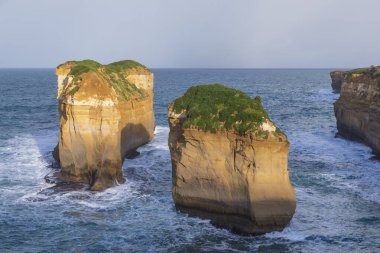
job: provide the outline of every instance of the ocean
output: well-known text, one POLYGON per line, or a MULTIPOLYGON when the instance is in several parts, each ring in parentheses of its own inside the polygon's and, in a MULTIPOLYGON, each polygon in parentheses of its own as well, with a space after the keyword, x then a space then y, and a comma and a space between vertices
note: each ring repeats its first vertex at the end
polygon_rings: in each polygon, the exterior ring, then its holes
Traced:
POLYGON ((364 145, 337 137, 336 123, 332 105, 339 95, 333 93, 330 84, 329 69, 153 69, 155 76, 155 88, 154 107, 157 125, 154 140, 139 149, 140 155, 123 163, 123 172, 126 182, 101 192, 91 192, 81 188, 57 187, 44 179, 51 172, 53 159, 51 153, 57 142, 59 121, 56 97, 56 77, 53 69, 0 69, 0 252, 380 252, 380 162, 372 157, 371 150, 364 145), (291 222, 282 232, 275 232, 259 236, 242 236, 212 226, 209 221, 193 217, 176 211, 171 195, 171 164, 167 141, 168 135, 167 104, 184 93, 191 85, 221 83, 241 90, 253 97, 259 95, 272 120, 287 134, 291 145, 289 160, 290 177, 297 194, 297 210, 291 222))

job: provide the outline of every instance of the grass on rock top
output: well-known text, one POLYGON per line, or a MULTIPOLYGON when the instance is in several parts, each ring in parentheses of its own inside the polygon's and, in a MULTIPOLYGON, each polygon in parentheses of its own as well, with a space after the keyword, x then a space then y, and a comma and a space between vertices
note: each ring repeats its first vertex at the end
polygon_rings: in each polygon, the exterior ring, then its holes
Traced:
POLYGON ((371 69, 367 68, 356 68, 358 69, 353 69, 346 72, 349 74, 362 74, 366 73, 371 69))
POLYGON ((240 135, 250 131, 257 131, 259 126, 264 120, 269 119, 268 115, 261 103, 261 99, 258 95, 253 99, 241 91, 218 84, 212 84, 210 85, 201 85, 190 87, 183 96, 175 100, 173 104, 173 108, 176 113, 180 113, 186 111, 187 116, 185 120, 182 124, 182 128, 188 128, 195 127, 206 131, 210 131, 214 133, 218 130, 225 130, 235 129, 240 135))
POLYGON ((380 66, 370 66, 372 67, 364 68, 359 68, 350 70, 345 72, 348 75, 357 74, 361 74, 368 75, 373 78, 377 78, 380 77, 380 66))
MULTIPOLYGON (((73 96, 80 89, 79 84, 81 80, 81 75, 85 73, 92 72, 96 73, 105 79, 114 89, 119 96, 124 99, 127 99, 132 96, 140 95, 140 96, 144 95, 144 91, 136 87, 136 85, 127 81, 125 77, 125 71, 129 69, 135 68, 139 68, 144 70, 149 71, 145 66, 137 62, 130 60, 126 60, 113 63, 107 65, 103 65, 95 61, 91 60, 85 60, 81 61, 70 61, 65 64, 72 64, 72 66, 69 75, 74 76, 72 83, 74 87, 69 87, 66 94, 73 96)), ((64 64, 60 64, 57 68, 63 66, 64 64)))

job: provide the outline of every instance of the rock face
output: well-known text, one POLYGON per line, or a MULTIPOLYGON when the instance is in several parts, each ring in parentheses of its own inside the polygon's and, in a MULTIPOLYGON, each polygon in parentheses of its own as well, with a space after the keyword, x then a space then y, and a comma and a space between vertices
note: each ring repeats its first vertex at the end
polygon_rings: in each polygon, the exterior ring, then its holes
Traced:
POLYGON ((339 93, 341 89, 341 88, 345 75, 346 72, 344 71, 334 71, 330 73, 330 76, 332 80, 332 84, 331 85, 334 91, 334 92, 339 93))
POLYGON ((362 69, 356 69, 351 71, 347 71, 342 86, 339 99, 335 102, 334 107, 338 131, 340 135, 352 139, 362 141, 371 147, 376 155, 380 156, 380 66, 362 69))
POLYGON ((59 176, 62 180, 86 183, 90 185, 92 190, 100 190, 123 181, 121 166, 126 155, 152 139, 155 125, 153 110, 153 73, 139 63, 132 61, 123 61, 105 65, 89 60, 67 62, 57 67, 56 72, 58 79, 58 95, 60 118, 60 127, 58 147, 54 153, 60 164, 61 172, 59 176))
POLYGON ((263 108, 259 97, 253 99, 241 92, 215 83, 215 85, 193 86, 181 97, 168 106, 170 131, 169 138, 169 145, 172 162, 172 192, 174 201, 178 209, 211 220, 213 224, 231 229, 232 231, 253 234, 260 234, 276 230, 282 230, 290 221, 295 211, 296 205, 295 193, 288 176, 288 161, 289 143, 286 136, 272 122, 263 108))

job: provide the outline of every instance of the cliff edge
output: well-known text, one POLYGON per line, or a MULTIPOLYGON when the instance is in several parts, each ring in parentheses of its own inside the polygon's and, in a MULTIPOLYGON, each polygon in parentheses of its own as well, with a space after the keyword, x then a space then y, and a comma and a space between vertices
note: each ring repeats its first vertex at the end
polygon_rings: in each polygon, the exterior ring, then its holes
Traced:
POLYGON ((92 190, 100 190, 118 183, 123 182, 122 171, 122 164, 126 155, 152 139, 155 125, 153 109, 153 74, 145 66, 133 61, 121 61, 106 65, 103 65, 91 60, 69 61, 57 67, 56 72, 58 79, 58 96, 60 119, 59 137, 58 146, 54 153, 61 167, 59 178, 65 181, 72 181, 90 184, 92 190))
POLYGON ((340 93, 340 98, 334 103, 334 109, 337 122, 338 133, 343 136, 352 139, 358 140, 364 142, 372 148, 375 155, 380 156, 380 66, 375 67, 356 69, 345 72, 345 76, 340 93))
POLYGON ((216 225, 228 228, 237 232, 253 234, 260 234, 276 230, 282 230, 290 221, 295 211, 296 205, 295 193, 288 175, 288 161, 289 143, 285 134, 281 132, 269 118, 261 103, 260 96, 253 99, 240 91, 218 84, 193 86, 181 97, 168 106, 169 113, 168 117, 170 128, 169 141, 172 163, 172 195, 177 208, 188 213, 209 219, 216 225))
POLYGON ((342 84, 346 73, 345 71, 332 71, 334 72, 330 72, 330 76, 332 80, 331 87, 332 85, 333 90, 335 93, 339 93, 341 89, 342 84))

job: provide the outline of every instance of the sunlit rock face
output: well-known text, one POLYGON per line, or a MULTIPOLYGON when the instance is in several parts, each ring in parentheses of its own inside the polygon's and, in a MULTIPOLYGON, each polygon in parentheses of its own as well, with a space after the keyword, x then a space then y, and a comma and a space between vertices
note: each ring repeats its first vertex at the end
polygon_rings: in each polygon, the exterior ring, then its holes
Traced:
POLYGON ((342 86, 339 99, 335 102, 334 107, 337 123, 338 133, 343 136, 352 139, 358 140, 363 142, 370 146, 375 154, 380 157, 380 66, 360 69, 358 69, 347 71, 342 86))
POLYGON ((269 118, 262 106, 259 96, 253 99, 238 91, 221 85, 205 85, 192 87, 182 97, 175 100, 168 108, 168 117, 170 128, 169 141, 172 163, 172 190, 173 198, 177 208, 182 211, 211 220, 213 224, 230 229, 236 232, 254 234, 260 234, 283 229, 290 221, 295 211, 296 205, 295 193, 290 181, 288 173, 288 161, 289 143, 286 135, 281 132, 269 118))
POLYGON ((89 60, 67 62, 57 67, 56 72, 58 79, 58 95, 60 118, 60 126, 58 147, 55 151, 55 156, 59 161, 61 172, 58 177, 65 181, 81 182, 89 184, 92 190, 101 190, 112 185, 123 182, 122 165, 125 156, 152 139, 155 123, 153 109, 153 74, 145 66, 133 61, 123 61, 105 65, 89 60))

